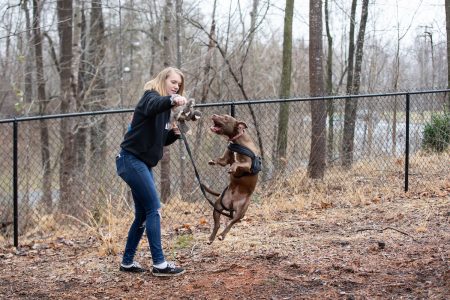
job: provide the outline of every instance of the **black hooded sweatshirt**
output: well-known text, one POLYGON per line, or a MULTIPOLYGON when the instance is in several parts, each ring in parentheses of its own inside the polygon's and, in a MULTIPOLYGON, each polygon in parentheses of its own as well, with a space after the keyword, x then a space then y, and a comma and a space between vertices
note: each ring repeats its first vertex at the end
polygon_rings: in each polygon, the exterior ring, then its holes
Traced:
POLYGON ((136 107, 132 118, 131 127, 127 132, 121 145, 121 148, 131 153, 144 162, 148 167, 155 167, 163 155, 163 147, 171 144, 177 140, 179 136, 175 134, 173 130, 168 130, 168 124, 170 117, 170 110, 172 106, 171 100, 171 96, 162 96, 154 90, 146 91, 145 92, 136 107))

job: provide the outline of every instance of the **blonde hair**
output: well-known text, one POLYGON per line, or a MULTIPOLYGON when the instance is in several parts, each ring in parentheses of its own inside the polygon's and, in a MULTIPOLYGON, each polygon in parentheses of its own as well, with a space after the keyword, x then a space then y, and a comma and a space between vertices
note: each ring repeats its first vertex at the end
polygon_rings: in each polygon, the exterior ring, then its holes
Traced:
POLYGON ((147 82, 144 86, 144 90, 154 90, 158 92, 161 96, 168 96, 166 90, 166 83, 165 85, 166 80, 172 72, 176 73, 177 74, 181 77, 181 83, 179 89, 177 93, 178 94, 182 96, 184 95, 184 74, 178 68, 172 67, 167 67, 161 71, 151 80, 147 82))

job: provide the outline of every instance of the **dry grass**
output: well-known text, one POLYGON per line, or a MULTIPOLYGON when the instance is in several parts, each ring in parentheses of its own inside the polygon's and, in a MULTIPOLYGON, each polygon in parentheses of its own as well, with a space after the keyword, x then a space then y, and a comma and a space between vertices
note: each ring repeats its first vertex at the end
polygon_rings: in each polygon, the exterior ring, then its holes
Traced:
POLYGON ((87 230, 85 231, 100 242, 98 249, 99 255, 116 255, 122 247, 123 235, 128 231, 129 223, 132 218, 131 209, 126 201, 125 197, 115 198, 109 196, 103 204, 97 211, 93 212, 86 208, 87 221, 76 220, 87 230))
MULTIPOLYGON (((419 153, 410 160, 410 177, 409 192, 403 192, 403 159, 397 159, 355 163, 351 169, 345 172, 339 167, 329 167, 323 180, 313 180, 307 177, 306 170, 302 169, 296 171, 288 177, 260 184, 252 199, 252 203, 244 220, 257 219, 271 226, 285 226, 284 222, 280 222, 279 214, 307 214, 319 209, 364 207, 368 205, 386 202, 396 199, 436 196, 445 196, 450 188, 450 176, 448 171, 449 151, 442 154, 419 153)), ((88 235, 99 241, 98 255, 116 255, 122 249, 133 214, 133 209, 123 196, 109 196, 94 209, 85 207, 83 220, 67 216, 74 224, 61 224, 60 218, 50 215, 41 215, 35 227, 21 240, 25 243, 31 240, 53 238, 52 232, 57 232, 58 236, 88 235)), ((212 216, 210 205, 205 202, 201 205, 195 202, 185 202, 177 194, 162 209, 163 230, 175 239, 165 239, 170 252, 180 247, 192 247, 193 240, 186 242, 184 237, 169 234, 170 232, 185 233, 192 233, 194 227, 208 233, 211 226, 212 216)), ((147 248, 147 243, 144 238, 141 248, 147 248)), ((427 224, 423 224, 420 230, 425 230, 427 224)), ((255 246, 260 243, 252 242, 255 246)))
MULTIPOLYGON (((274 220, 279 212, 297 212, 314 209, 325 209, 333 207, 342 207, 347 208, 363 206, 399 198, 413 198, 419 196, 436 195, 441 196, 445 194, 450 185, 450 150, 442 154, 433 154, 421 152, 410 159, 409 191, 404 193, 404 158, 398 158, 374 160, 369 163, 365 162, 359 162, 354 164, 351 170, 343 171, 341 167, 329 167, 323 180, 315 180, 308 178, 305 169, 300 169, 284 178, 260 184, 252 197, 251 211, 269 221, 274 220)), ((192 216, 188 219, 194 220, 191 225, 203 225, 205 216, 210 217, 210 210, 209 203, 199 208, 198 203, 191 203, 184 201, 176 194, 163 209, 163 217, 173 220, 179 219, 180 212, 192 216)), ((180 222, 177 226, 184 224, 180 222)))
MULTIPOLYGON (((351 171, 344 173, 332 168, 321 182, 308 179, 304 170, 299 170, 289 178, 259 185, 245 218, 231 229, 225 240, 207 244, 212 224, 212 213, 208 203, 199 208, 198 203, 188 203, 175 196, 163 209, 163 241, 166 257, 177 262, 188 270, 184 276, 171 280, 159 280, 148 275, 124 274, 117 270, 133 213, 124 197, 108 198, 84 220, 74 220, 81 230, 75 239, 73 231, 63 231, 56 241, 48 242, 32 239, 23 242, 20 252, 0 245, 0 258, 4 264, 0 277, 0 293, 6 297, 73 299, 91 298, 100 299, 158 299, 162 290, 173 299, 223 299, 224 294, 229 299, 448 299, 449 282, 450 240, 448 220, 450 213, 450 178, 447 154, 442 156, 418 155, 411 160, 410 192, 404 194, 401 161, 391 169, 380 169, 384 162, 356 165, 351 171), (180 215, 186 215, 186 222, 182 221, 180 215), (426 164, 429 168, 417 168, 426 164)), ((150 267, 151 261, 147 241, 143 238, 136 259, 146 267, 150 267)), ((36 231, 51 230, 57 224, 49 215, 36 231)))
MULTIPOLYGON (((262 234, 272 231, 282 231, 281 228, 287 228, 304 223, 297 216, 315 216, 318 211, 327 211, 327 222, 336 223, 346 219, 353 209, 394 202, 400 199, 420 199, 432 197, 448 198, 450 190, 450 175, 447 165, 443 161, 449 162, 449 152, 442 154, 421 153, 410 160, 410 178, 409 191, 404 193, 404 178, 403 171, 404 161, 400 159, 373 161, 369 164, 365 163, 356 163, 351 170, 344 172, 338 167, 329 168, 323 180, 313 180, 307 177, 306 170, 300 170, 288 177, 260 185, 255 193, 247 215, 238 226, 251 226, 255 222, 264 224, 264 230, 262 234), (429 168, 419 167, 425 165, 429 168), (389 166, 383 168, 379 166, 389 166)), ((197 204, 186 202, 175 196, 164 208, 164 216, 169 220, 177 220, 181 210, 189 213, 191 222, 177 224, 166 231, 174 230, 177 234, 170 236, 176 240, 167 241, 167 247, 172 248, 181 234, 185 233, 189 234, 196 230, 197 243, 206 243, 209 230, 212 225, 212 215, 211 208, 206 204, 203 210, 199 210, 197 204)), ((224 251, 230 246, 249 251, 256 248, 272 248, 273 244, 257 235, 247 235, 243 238, 241 230, 235 237, 233 231, 237 230, 231 230, 226 242, 220 244, 224 251)), ((419 233, 427 231, 427 224, 423 220, 415 230, 419 233)), ((402 202, 402 206, 407 210, 417 206, 417 202, 402 202)), ((385 219, 394 219, 398 217, 396 212, 392 216, 388 210, 385 219)), ((421 213, 426 214, 428 208, 425 204, 421 213)), ((227 222, 226 218, 221 218, 222 223, 227 222)), ((193 247, 194 242, 186 247, 193 247)), ((424 219, 429 220, 425 215, 424 219)), ((280 239, 279 244, 283 244, 280 239)))

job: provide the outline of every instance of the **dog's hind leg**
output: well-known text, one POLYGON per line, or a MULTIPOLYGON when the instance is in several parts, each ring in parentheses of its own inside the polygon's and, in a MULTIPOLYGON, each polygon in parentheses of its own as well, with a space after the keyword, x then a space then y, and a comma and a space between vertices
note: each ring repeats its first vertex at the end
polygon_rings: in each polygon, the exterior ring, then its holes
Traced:
POLYGON ((243 200, 243 205, 241 206, 236 207, 235 214, 223 231, 219 234, 218 239, 220 240, 224 240, 226 235, 234 224, 243 218, 246 212, 249 205, 250 201, 246 200, 243 200))
POLYGON ((220 212, 215 209, 214 208, 213 215, 214 223, 214 227, 211 234, 209 238, 209 244, 211 244, 214 240, 220 226, 220 216, 221 218, 220 212))
POLYGON ((226 235, 234 224, 238 222, 243 216, 244 215, 240 214, 236 213, 236 214, 233 218, 228 224, 224 230, 219 234, 218 239, 220 240, 224 240, 226 235))

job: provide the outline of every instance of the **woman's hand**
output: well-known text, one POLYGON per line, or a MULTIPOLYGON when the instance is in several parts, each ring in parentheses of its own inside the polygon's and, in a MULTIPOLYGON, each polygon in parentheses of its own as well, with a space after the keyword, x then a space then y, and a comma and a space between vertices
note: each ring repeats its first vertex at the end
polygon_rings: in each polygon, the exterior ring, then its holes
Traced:
POLYGON ((172 102, 173 106, 181 106, 186 104, 187 103, 187 99, 186 98, 182 96, 177 95, 173 97, 172 102))
POLYGON ((172 125, 172 129, 175 135, 181 135, 181 132, 179 128, 176 123, 175 121, 172 125))

